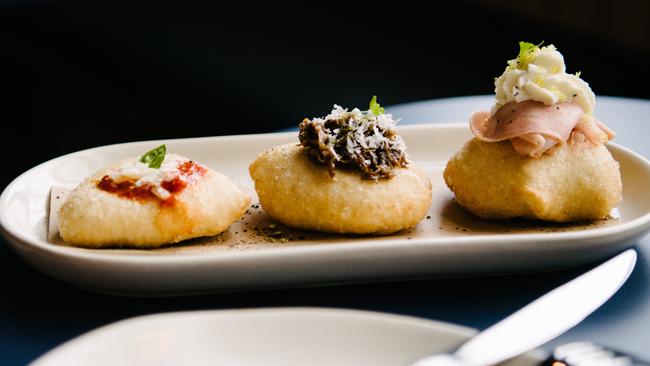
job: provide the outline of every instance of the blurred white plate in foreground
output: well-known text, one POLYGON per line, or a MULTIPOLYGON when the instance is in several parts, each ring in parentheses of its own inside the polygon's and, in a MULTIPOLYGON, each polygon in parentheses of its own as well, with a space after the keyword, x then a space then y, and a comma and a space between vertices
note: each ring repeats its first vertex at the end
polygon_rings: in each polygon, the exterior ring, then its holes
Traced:
MULTIPOLYGON (((449 350, 475 334, 475 330, 450 324, 401 316, 359 311, 311 308, 280 308, 274 309, 189 312, 153 315, 135 318, 115 323, 90 332, 62 345, 35 361, 32 366, 120 365, 127 366, 218 365, 317 366, 321 365, 354 366, 368 365, 377 366, 402 366, 431 353, 449 350)), ((534 351, 503 364, 510 366, 536 366, 542 359, 540 352, 534 351)))

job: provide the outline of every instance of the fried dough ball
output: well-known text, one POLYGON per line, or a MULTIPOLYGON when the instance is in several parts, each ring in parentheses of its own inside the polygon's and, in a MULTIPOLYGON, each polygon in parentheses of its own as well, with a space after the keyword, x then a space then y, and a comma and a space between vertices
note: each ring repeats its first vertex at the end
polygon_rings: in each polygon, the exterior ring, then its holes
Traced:
POLYGON ((250 202, 250 197, 241 190, 227 177, 206 167, 206 172, 178 193, 173 204, 163 204, 157 199, 140 200, 126 198, 98 188, 97 183, 107 174, 108 170, 101 170, 85 181, 72 191, 59 211, 59 231, 64 241, 75 246, 90 247, 155 247, 192 238, 215 235, 224 231, 244 213, 250 202))
POLYGON ((622 187, 619 166, 605 146, 601 145, 594 147, 575 147, 566 143, 550 154, 545 154, 539 158, 524 157, 516 153, 509 141, 497 142, 483 142, 477 139, 472 139, 466 143, 460 151, 450 159, 444 172, 445 182, 454 193, 459 204, 478 216, 488 219, 503 219, 519 217, 558 222, 574 222, 601 219, 607 217, 611 210, 621 201, 622 187))
POLYGON ((338 169, 332 178, 326 166, 318 165, 308 158, 305 148, 292 144, 288 144, 275 147, 264 152, 250 165, 249 170, 262 206, 271 217, 291 227, 337 233, 356 234, 388 234, 414 226, 426 215, 431 203, 431 181, 425 173, 412 163, 406 168, 394 169, 395 176, 389 179, 362 180, 359 171, 338 169))

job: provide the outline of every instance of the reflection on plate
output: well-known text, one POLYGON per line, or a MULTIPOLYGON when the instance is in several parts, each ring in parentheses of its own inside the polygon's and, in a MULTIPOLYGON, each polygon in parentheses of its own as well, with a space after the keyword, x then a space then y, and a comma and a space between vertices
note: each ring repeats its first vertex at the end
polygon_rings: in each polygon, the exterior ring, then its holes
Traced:
MULTIPOLYGON (((408 317, 360 311, 309 308, 280 308, 276 309, 216 311, 172 313, 140 317, 112 324, 93 331, 60 346, 34 362, 32 366, 119 365, 155 366, 168 365, 247 365, 288 366, 351 365, 396 366, 405 365, 428 354, 446 351, 460 344, 476 332, 472 329, 449 324, 408 317)), ((536 366, 542 359, 542 352, 534 351, 503 364, 510 366, 536 366)))
MULTIPOLYGON (((583 264, 603 258, 627 247, 647 232, 650 225, 650 164, 642 157, 613 144, 608 147, 620 163, 624 189, 624 201, 618 206, 617 218, 584 225, 562 225, 528 221, 491 222, 478 219, 459 207, 444 184, 441 173, 447 160, 471 136, 465 125, 423 125, 401 127, 400 132, 408 145, 411 158, 430 174, 434 188, 433 203, 428 216, 416 227, 393 235, 380 237, 328 235, 289 229, 271 220, 257 204, 253 204, 247 214, 227 231, 216 237, 193 240, 155 250, 85 249, 65 246, 54 232, 48 237, 47 229, 48 215, 51 187, 71 187, 100 167, 139 153, 160 142, 141 142, 100 147, 67 155, 42 164, 17 178, 0 197, 0 228, 14 248, 34 266, 53 276, 83 287, 105 292, 138 295, 162 295, 236 290, 267 287, 281 287, 435 276, 479 275, 553 269, 583 264)), ((270 147, 296 140, 295 133, 217 137, 164 141, 170 150, 189 156, 229 176, 254 194, 247 170, 249 163, 262 151, 270 147)), ((54 191, 51 204, 55 207, 65 192, 54 191)))

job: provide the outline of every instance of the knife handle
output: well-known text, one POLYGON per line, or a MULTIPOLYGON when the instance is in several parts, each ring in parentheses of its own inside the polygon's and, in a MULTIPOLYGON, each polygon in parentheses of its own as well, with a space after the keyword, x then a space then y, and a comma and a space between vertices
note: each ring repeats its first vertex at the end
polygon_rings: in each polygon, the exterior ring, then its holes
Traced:
POLYGON ((650 366, 650 363, 618 351, 603 347, 590 342, 572 342, 557 347, 552 354, 541 366, 580 366, 601 365, 624 366, 650 366))

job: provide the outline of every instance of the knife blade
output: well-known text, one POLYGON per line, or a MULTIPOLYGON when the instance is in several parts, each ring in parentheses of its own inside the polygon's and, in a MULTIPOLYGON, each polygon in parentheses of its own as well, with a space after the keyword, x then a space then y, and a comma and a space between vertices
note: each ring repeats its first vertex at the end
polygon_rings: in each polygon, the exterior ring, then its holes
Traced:
POLYGON ((491 365, 511 358, 541 345, 558 336, 579 323, 608 300, 625 282, 631 273, 636 262, 636 251, 629 249, 578 277, 551 291, 472 338, 451 354, 430 356, 417 361, 411 366, 438 366, 445 365, 468 366, 480 366, 491 365))

